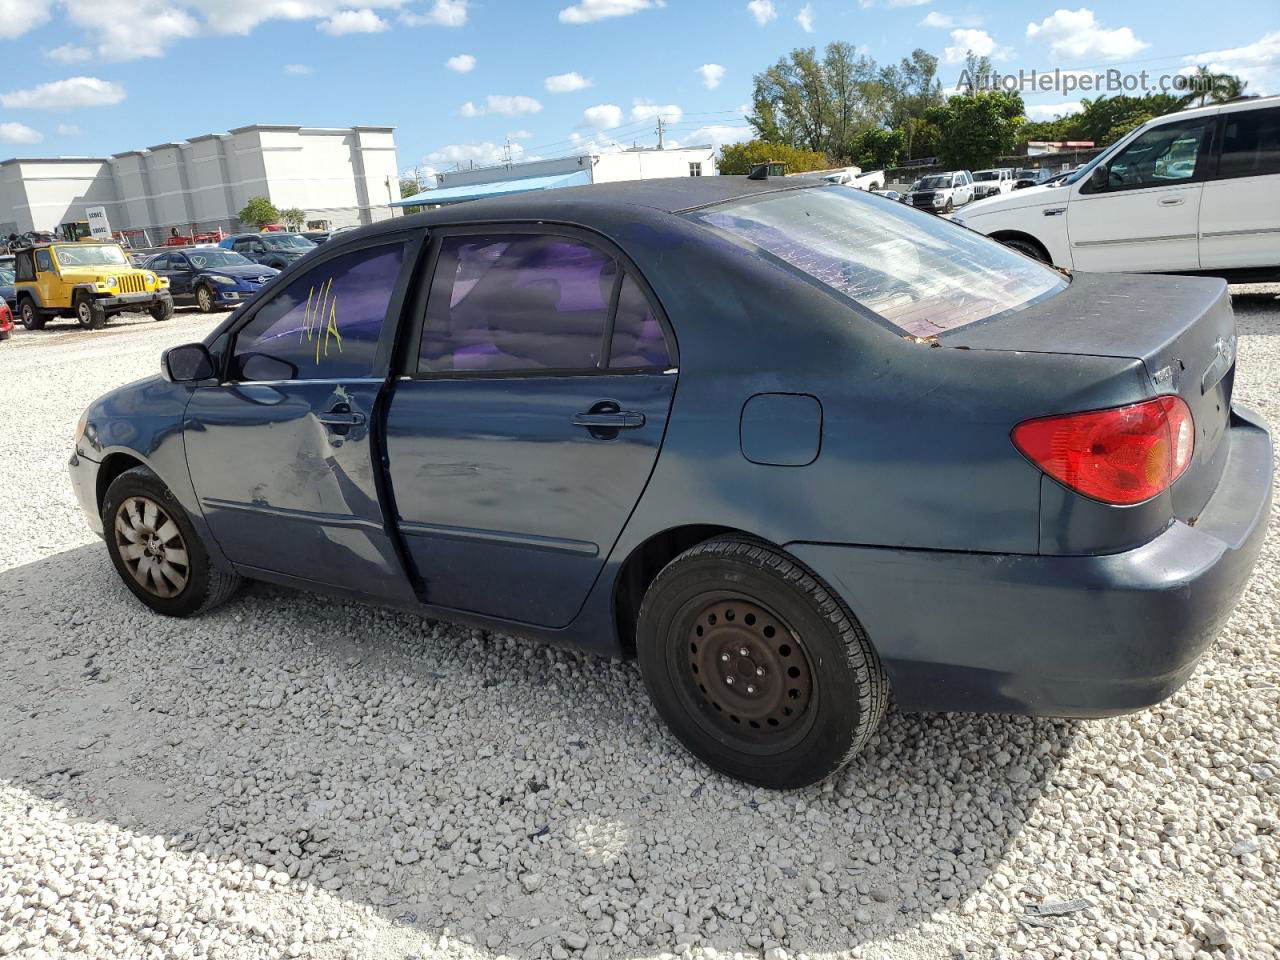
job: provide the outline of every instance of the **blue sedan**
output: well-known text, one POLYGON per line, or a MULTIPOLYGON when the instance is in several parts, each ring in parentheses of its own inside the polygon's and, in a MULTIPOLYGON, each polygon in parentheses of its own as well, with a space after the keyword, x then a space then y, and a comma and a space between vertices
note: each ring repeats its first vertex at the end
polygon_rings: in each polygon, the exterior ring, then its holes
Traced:
POLYGON ((250 299, 279 273, 277 269, 256 263, 237 253, 216 248, 193 247, 158 254, 147 261, 147 268, 170 280, 170 293, 176 303, 195 303, 202 312, 235 308, 250 299))
POLYGON ((332 238, 200 342, 169 349, 160 374, 96 400, 79 423, 70 469, 76 495, 127 589, 156 613, 185 617, 217 606, 247 577, 389 605, 612 656, 635 656, 657 711, 688 750, 726 774, 769 787, 795 787, 829 776, 873 737, 891 690, 900 709, 1091 717, 1134 711, 1166 698, 1186 680, 1234 606, 1257 557, 1270 509, 1272 440, 1258 415, 1233 404, 1235 325, 1224 283, 1206 278, 1062 274, 987 238, 880 196, 812 181, 714 177, 601 185, 464 203, 332 238))

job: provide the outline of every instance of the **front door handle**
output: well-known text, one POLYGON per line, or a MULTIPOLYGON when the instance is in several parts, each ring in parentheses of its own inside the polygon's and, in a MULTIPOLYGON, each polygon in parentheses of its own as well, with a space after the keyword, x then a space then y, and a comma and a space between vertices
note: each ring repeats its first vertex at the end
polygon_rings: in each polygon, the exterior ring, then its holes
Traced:
POLYGON ((332 432, 340 436, 345 436, 351 428, 365 424, 366 418, 364 414, 357 411, 352 411, 348 404, 339 404, 327 412, 317 415, 317 420, 332 432))
POLYGON ((1179 197, 1165 197, 1167 198, 1162 198, 1158 201, 1161 206, 1174 206, 1181 205, 1185 202, 1185 198, 1179 197))
POLYGON ((613 411, 611 412, 588 412, 575 414, 572 420, 573 425, 590 428, 623 429, 631 429, 643 427, 646 423, 646 419, 643 413, 628 411, 613 411))

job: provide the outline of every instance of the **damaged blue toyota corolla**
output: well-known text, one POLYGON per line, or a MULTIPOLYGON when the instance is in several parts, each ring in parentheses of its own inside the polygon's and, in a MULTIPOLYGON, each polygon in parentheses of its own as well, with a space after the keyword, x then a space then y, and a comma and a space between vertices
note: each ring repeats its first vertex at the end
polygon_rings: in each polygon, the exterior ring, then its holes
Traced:
POLYGON ((1245 586, 1270 510, 1272 442, 1259 417, 1232 404, 1235 328, 1225 285, 1201 278, 1061 274, 975 233, 879 197, 836 185, 717 177, 596 186, 468 203, 344 234, 297 263, 201 342, 168 350, 162 375, 121 388, 92 404, 79 425, 70 469, 78 497, 126 586, 155 612, 184 617, 228 599, 242 576, 346 595, 612 655, 635 655, 657 711, 690 751, 726 774, 769 787, 801 786, 832 774, 873 735, 891 688, 901 708, 1091 717, 1136 710, 1165 698, 1188 677, 1245 586))

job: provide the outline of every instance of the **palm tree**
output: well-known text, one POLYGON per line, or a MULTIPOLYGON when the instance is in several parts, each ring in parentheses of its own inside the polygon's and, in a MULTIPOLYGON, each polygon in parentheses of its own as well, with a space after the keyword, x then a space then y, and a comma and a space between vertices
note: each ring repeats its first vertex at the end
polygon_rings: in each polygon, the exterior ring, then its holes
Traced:
POLYGON ((1215 73, 1206 66, 1200 64, 1189 77, 1188 92, 1180 100, 1181 106, 1186 107, 1192 104, 1202 107, 1210 103, 1221 103, 1242 96, 1248 84, 1238 76, 1227 73, 1215 73))

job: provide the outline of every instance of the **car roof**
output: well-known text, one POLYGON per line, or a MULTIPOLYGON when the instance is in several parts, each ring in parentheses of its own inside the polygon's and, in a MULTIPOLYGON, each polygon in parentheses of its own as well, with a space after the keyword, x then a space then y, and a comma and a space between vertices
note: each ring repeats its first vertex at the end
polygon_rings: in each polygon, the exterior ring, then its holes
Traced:
POLYGON ((345 244, 348 238, 362 238, 418 226, 429 227, 435 224, 571 219, 576 222, 610 224, 629 220, 638 214, 678 214, 705 206, 747 197, 804 189, 840 189, 818 179, 782 178, 751 180, 744 176, 715 176, 711 177, 679 177, 617 182, 526 193, 468 201, 417 214, 385 220, 359 230, 345 231, 338 239, 345 244))
POLYGON ((1263 97, 1245 97, 1223 103, 1210 104, 1205 106, 1187 109, 1156 117, 1147 122, 1149 126, 1158 126, 1170 122, 1211 115, 1223 112, 1235 112, 1243 110, 1264 109, 1280 106, 1280 95, 1263 97))

